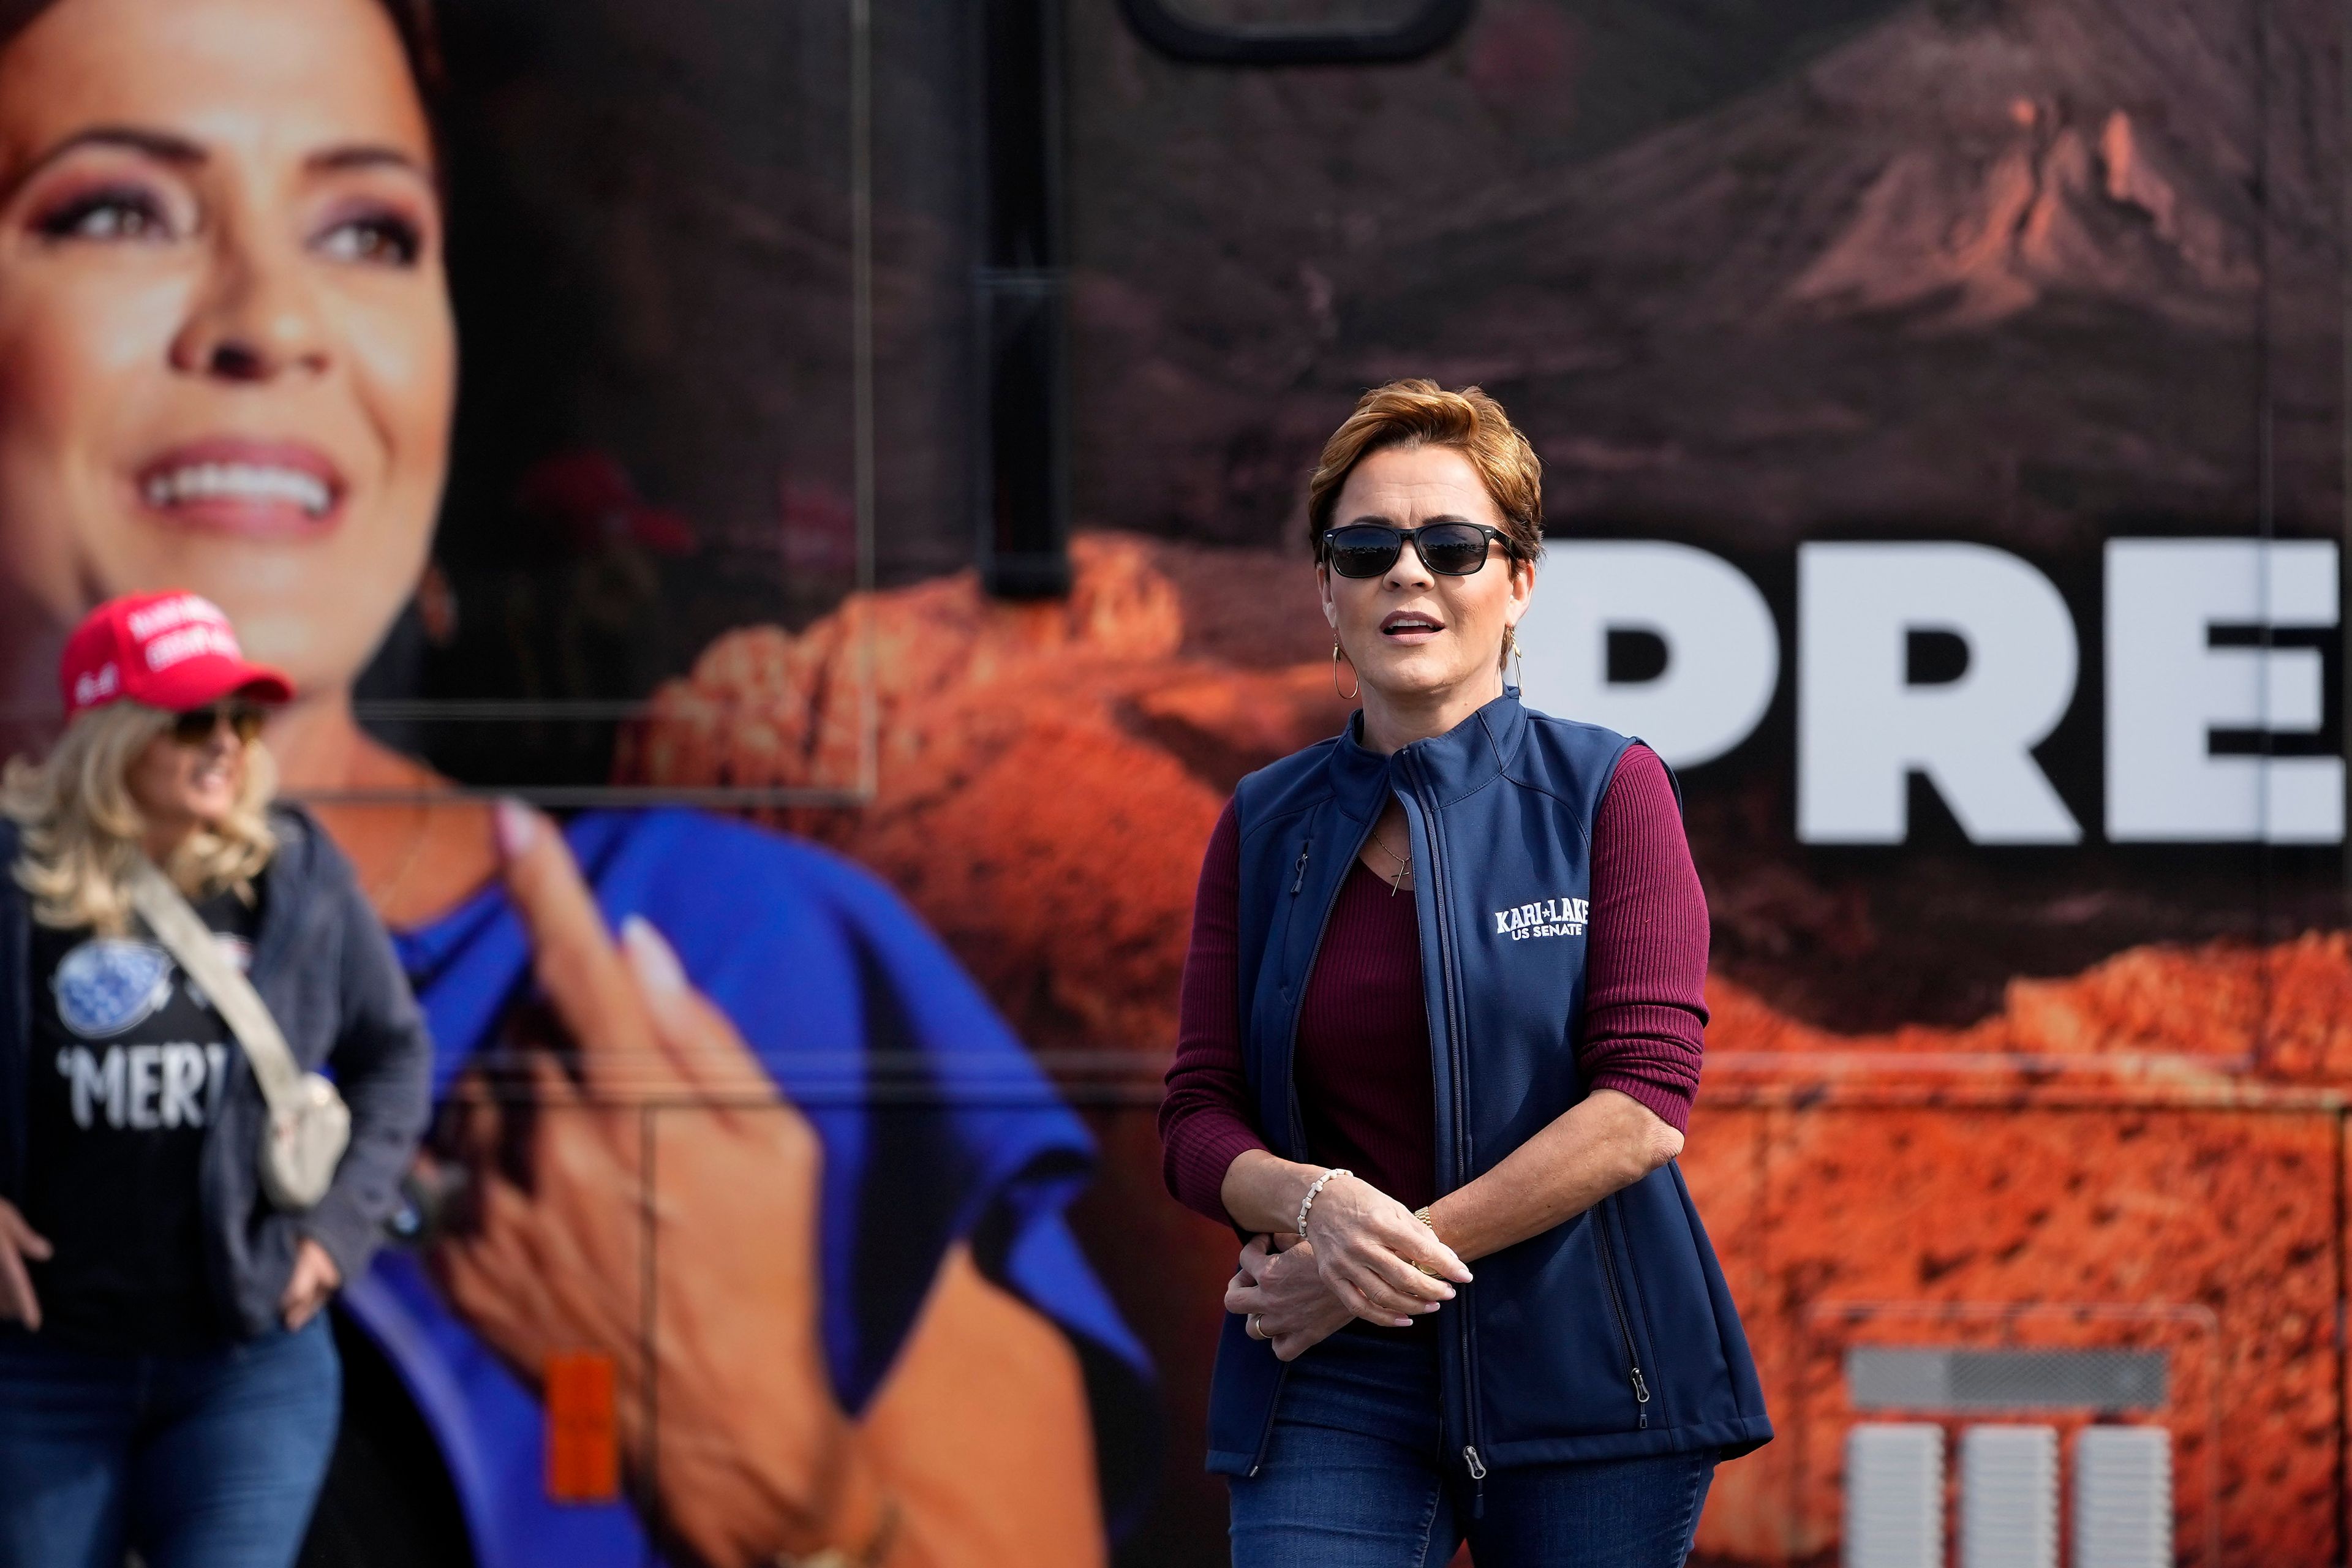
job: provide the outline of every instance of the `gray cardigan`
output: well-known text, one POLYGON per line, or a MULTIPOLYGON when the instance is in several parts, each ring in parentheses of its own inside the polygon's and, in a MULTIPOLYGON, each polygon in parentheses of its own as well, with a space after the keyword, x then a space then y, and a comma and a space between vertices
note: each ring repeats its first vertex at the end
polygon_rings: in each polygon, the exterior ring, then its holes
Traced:
MULTIPOLYGON (((257 1338, 279 1325, 278 1307, 300 1237, 318 1239, 349 1283, 368 1267, 429 1113, 432 1049, 425 1023, 383 927, 362 896, 349 861, 306 814, 282 804, 271 811, 279 847, 259 879, 264 895, 249 976, 301 1064, 330 1071, 352 1112, 352 1141, 325 1197, 299 1216, 278 1213, 260 1194, 256 1163, 267 1110, 242 1053, 233 1058, 220 1114, 206 1132, 199 1174, 207 1273, 224 1319, 243 1338, 257 1338)), ((31 1030, 30 901, 10 874, 20 848, 16 825, 0 818, 0 1195, 20 1205, 26 1180, 28 1053, 31 1030)))

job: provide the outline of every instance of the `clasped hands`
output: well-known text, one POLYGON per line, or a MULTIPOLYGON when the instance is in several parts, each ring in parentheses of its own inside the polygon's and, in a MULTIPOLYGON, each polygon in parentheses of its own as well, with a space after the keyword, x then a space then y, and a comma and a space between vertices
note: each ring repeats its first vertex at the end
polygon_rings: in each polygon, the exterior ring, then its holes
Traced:
POLYGON ((1342 1175, 1329 1183, 1315 1200, 1306 1238, 1255 1235, 1244 1248, 1224 1298, 1226 1310, 1245 1316, 1253 1337, 1269 1340, 1279 1360, 1294 1360, 1356 1317, 1384 1327, 1408 1328, 1417 1318, 1436 1312, 1455 1295, 1454 1285, 1470 1283, 1473 1275, 1458 1256, 1402 1204, 1359 1178, 1342 1175), (1276 1250, 1276 1241, 1294 1242, 1276 1250))

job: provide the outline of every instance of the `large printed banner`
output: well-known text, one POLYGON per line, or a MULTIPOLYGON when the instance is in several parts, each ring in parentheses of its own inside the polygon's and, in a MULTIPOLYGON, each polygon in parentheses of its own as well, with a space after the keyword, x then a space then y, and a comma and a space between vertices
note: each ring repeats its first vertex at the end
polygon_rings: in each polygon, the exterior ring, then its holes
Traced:
MULTIPOLYGON (((2011 1530, 2074 1563, 2323 1563, 2345 1550, 2345 1091, 2352 1078, 2352 953, 2345 910, 2343 27, 2336 9, 2303 0, 1815 0, 1770 6, 1482 0, 1459 35, 1414 62, 1286 68, 1177 61, 1153 50, 1113 0, 1063 0, 1076 537, 1066 599, 992 602, 976 577, 979 8, 721 0, 119 0, 0 7, 0 126, 22 142, 114 127, 16 195, 0 255, 0 518, 11 744, 39 743, 57 638, 92 594, 174 584, 210 593, 305 690, 277 738, 287 781, 354 856, 433 1019, 442 1106, 400 1245, 346 1294, 347 1429, 310 1550, 313 1563, 747 1565, 907 1539, 940 1564, 1221 1563, 1223 1489, 1200 1471, 1208 1365, 1235 1240, 1165 1196, 1153 1124, 1202 847, 1236 779, 1345 722, 1304 538, 1304 475, 1362 387, 1412 374, 1498 395, 1544 457, 1549 545, 1525 642, 1528 701, 1643 735, 1679 770, 1714 926, 1708 1073, 1684 1163, 1757 1346, 1779 1438, 1718 1474, 1698 1538, 1707 1563, 1937 1563, 2011 1530), (190 508, 235 435, 327 454, 300 527, 229 527, 190 508), (493 794, 555 811, 578 881, 519 881, 492 833, 493 794), (579 979, 612 953, 646 992, 624 1006, 579 979), (135 483, 78 486, 110 441, 135 483)), ((1409 5, 1166 4, 1200 26, 1393 22, 1409 5)))

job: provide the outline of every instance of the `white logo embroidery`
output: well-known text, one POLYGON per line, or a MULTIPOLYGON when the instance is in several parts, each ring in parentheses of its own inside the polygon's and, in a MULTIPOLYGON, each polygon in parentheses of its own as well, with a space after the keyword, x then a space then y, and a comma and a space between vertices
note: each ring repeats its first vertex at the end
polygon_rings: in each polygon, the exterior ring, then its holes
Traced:
POLYGON ((85 672, 77 679, 75 689, 75 702, 77 706, 86 707, 115 694, 119 687, 119 671, 116 664, 110 660, 95 672, 85 672))
POLYGON ((1517 941, 1552 937, 1583 937, 1589 916, 1589 900, 1582 899, 1559 898, 1532 902, 1493 912, 1496 923, 1494 934, 1517 941))
POLYGON ((191 594, 184 594, 159 601, 129 616, 129 626, 133 638, 144 641, 161 632, 195 621, 206 621, 226 625, 226 617, 218 607, 201 596, 191 594))
POLYGON ((160 635, 146 645, 145 658, 150 669, 159 673, 188 659, 207 655, 217 655, 234 658, 242 657, 236 641, 226 627, 203 622, 196 622, 160 635))

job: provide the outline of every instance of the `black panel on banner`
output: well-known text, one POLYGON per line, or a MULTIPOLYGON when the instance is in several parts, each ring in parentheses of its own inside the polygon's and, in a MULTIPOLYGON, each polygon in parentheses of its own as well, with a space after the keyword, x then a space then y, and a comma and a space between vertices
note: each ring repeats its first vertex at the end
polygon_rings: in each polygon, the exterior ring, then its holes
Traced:
POLYGON ((1162 0, 1121 0, 1121 12, 1135 33, 1164 54, 1189 62, 1236 66, 1353 65, 1403 62, 1422 58, 1451 42, 1465 27, 1474 9, 1474 0, 1431 0, 1401 21, 1381 27, 1338 27, 1213 26, 1184 16, 1162 0))
POLYGON ((1069 471, 1068 358, 1061 169, 1061 40, 1057 0, 986 0, 981 11, 984 180, 983 253, 975 281, 985 438, 979 454, 979 561, 989 592, 1010 598, 1057 595, 1069 590, 1069 471))

